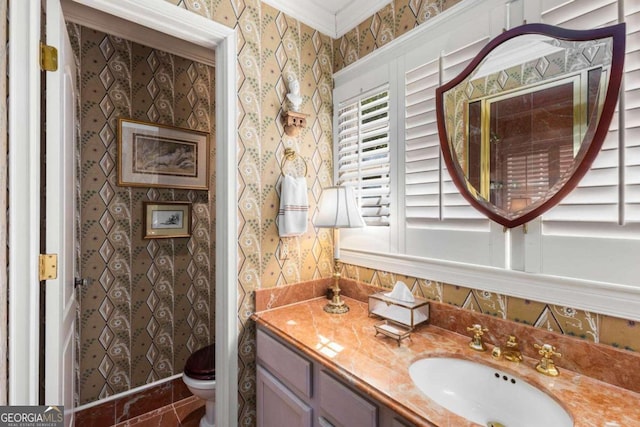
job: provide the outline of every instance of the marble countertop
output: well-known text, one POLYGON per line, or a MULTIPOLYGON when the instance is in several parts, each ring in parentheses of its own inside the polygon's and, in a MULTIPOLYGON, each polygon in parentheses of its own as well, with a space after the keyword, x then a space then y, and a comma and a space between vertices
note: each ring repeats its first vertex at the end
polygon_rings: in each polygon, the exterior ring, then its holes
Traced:
POLYGON ((399 347, 395 340, 375 334, 374 324, 381 320, 368 317, 367 303, 345 298, 351 309, 347 314, 333 315, 322 311, 327 299, 319 298, 257 313, 253 317, 256 322, 316 361, 364 394, 372 397, 419 426, 462 427, 478 425, 450 412, 429 399, 412 383, 408 369, 412 362, 425 357, 449 356, 478 361, 519 377, 545 391, 560 403, 573 417, 575 427, 640 427, 640 394, 562 369, 561 358, 557 363, 561 372, 557 378, 548 377, 535 371, 536 360, 527 357, 520 363, 492 359, 491 348, 485 352, 477 352, 468 347, 469 338, 428 324, 420 325, 399 347))

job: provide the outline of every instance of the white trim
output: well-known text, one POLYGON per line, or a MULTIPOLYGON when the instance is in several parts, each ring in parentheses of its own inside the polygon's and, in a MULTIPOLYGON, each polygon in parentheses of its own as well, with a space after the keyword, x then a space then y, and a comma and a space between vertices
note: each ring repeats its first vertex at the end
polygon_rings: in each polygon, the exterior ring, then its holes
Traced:
POLYGON ((40 2, 11 0, 9 6, 9 88, 8 128, 9 132, 9 175, 8 180, 9 204, 9 301, 8 364, 9 386, 8 405, 37 405, 39 390, 39 300, 38 259, 40 239, 40 71, 38 62, 40 33, 40 2))
MULTIPOLYGON (((40 109, 40 71, 37 63, 40 22, 40 2, 11 0, 9 71, 10 109, 9 116, 10 208, 11 227, 9 260, 10 264, 10 343, 9 364, 10 380, 9 404, 38 404, 38 336, 39 326, 37 260, 39 249, 39 205, 40 183, 39 179, 40 109)), ((163 1, 151 0, 74 0, 80 3, 208 48, 217 48, 216 88, 217 194, 216 214, 217 222, 216 258, 216 364, 218 392, 216 402, 217 425, 236 427, 238 418, 237 343, 238 324, 237 313, 237 203, 236 115, 237 105, 236 70, 236 36, 234 30, 163 1)))
POLYGON ((457 285, 550 304, 566 306, 631 320, 640 321, 640 288, 631 286, 530 273, 462 263, 403 255, 377 253, 344 249, 340 253, 342 262, 374 269, 457 285))
POLYGON ((213 49, 234 30, 182 8, 177 7, 165 1, 148 0, 72 0, 81 4, 136 23, 195 44, 213 49), (176 23, 181 23, 176 27, 176 23))
POLYGON ((153 48, 157 49, 214 67, 215 63, 215 55, 211 55, 211 48, 199 46, 154 30, 96 10, 82 5, 74 0, 61 0, 64 15, 67 22, 71 22, 106 33, 153 48))
POLYGON ((233 427, 237 426, 238 420, 238 283, 238 225, 237 154, 236 75, 237 71, 236 54, 236 34, 232 31, 217 48, 218 65, 216 71, 216 163, 217 170, 216 179, 216 299, 215 307, 216 317, 215 327, 216 335, 216 377, 217 389, 225 392, 216 393, 216 425, 233 427))

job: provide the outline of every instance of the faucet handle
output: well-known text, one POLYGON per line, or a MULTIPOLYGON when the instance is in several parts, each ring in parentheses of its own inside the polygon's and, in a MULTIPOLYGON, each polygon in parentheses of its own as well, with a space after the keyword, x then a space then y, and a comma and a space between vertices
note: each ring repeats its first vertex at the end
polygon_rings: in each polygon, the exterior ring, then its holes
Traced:
POLYGON ((537 344, 534 344, 534 347, 539 350, 538 353, 543 356, 543 358, 547 359, 551 359, 554 356, 562 357, 561 353, 556 352, 556 348, 553 346, 549 344, 544 344, 541 346, 537 344))
POLYGON ((488 328, 484 328, 479 324, 475 324, 470 327, 467 327, 467 331, 475 333, 472 338, 473 339, 469 342, 469 346, 473 349, 477 351, 486 351, 486 346, 482 340, 482 336, 484 332, 488 332, 488 328))
POLYGON ((476 334, 480 336, 482 336, 484 332, 488 332, 488 330, 487 328, 483 328, 480 324, 475 324, 470 327, 467 327, 467 331, 471 332, 472 331, 476 334))
POLYGON ((534 347, 539 350, 538 353, 543 357, 540 361, 536 366, 537 371, 546 375, 553 376, 558 376, 559 372, 554 362, 551 358, 555 356, 560 357, 562 356, 561 353, 557 352, 555 347, 549 344, 544 344, 541 346, 537 344, 534 344, 534 347))

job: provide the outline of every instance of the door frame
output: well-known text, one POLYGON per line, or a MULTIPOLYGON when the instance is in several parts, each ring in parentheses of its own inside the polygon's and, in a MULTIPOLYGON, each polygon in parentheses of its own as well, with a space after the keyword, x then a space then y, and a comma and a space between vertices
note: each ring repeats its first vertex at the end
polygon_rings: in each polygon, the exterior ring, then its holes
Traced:
MULTIPOLYGON (((39 303, 38 258, 40 243, 40 129, 41 125, 39 48, 40 34, 40 1, 9 0, 9 112, 8 117, 9 141, 9 275, 8 279, 9 295, 9 405, 38 405, 39 362, 39 303)), ((238 327, 237 304, 238 262, 237 205, 237 123, 236 34, 235 30, 161 0, 72 0, 84 5, 211 49, 215 49, 216 61, 216 268, 216 319, 215 323, 217 388, 216 399, 217 425, 236 427, 238 418, 238 327)))

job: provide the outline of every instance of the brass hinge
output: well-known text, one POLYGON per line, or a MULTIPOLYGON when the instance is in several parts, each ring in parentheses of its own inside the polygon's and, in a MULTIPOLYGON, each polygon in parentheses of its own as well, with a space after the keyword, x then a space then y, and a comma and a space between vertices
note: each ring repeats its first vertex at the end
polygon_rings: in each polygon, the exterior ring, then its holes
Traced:
POLYGON ((41 69, 45 71, 57 71, 58 67, 58 53, 56 48, 52 46, 47 45, 40 41, 40 61, 41 69))
POLYGON ((40 281, 56 279, 58 271, 57 264, 57 254, 39 254, 39 279, 40 281))

